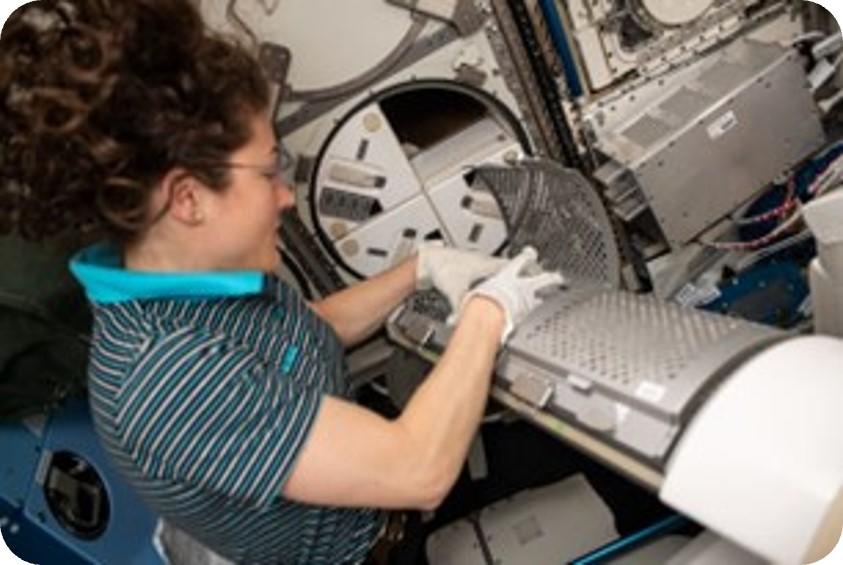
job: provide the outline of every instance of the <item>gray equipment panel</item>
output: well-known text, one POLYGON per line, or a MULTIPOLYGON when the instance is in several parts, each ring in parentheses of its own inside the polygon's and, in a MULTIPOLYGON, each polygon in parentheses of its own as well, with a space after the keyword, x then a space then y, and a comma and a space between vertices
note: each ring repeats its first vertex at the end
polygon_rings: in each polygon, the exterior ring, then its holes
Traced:
POLYGON ((654 101, 644 113, 602 140, 599 148, 611 160, 594 174, 603 185, 616 213, 623 219, 632 220, 647 207, 651 209, 667 239, 675 247, 681 246, 758 193, 768 182, 821 146, 825 139, 817 108, 808 86, 802 60, 795 50, 749 40, 739 40, 710 59, 694 77, 654 101))
MULTIPOLYGON (((510 339, 496 366, 495 384, 543 413, 551 414, 630 454, 651 467, 661 467, 682 430, 705 397, 732 368, 763 347, 784 337, 783 332, 736 319, 666 303, 647 296, 598 288, 561 291, 533 312, 510 339)), ((389 322, 390 332, 431 358, 442 352, 452 331, 431 311, 412 302, 389 322)))
POLYGON ((781 332, 740 320, 687 308, 632 293, 593 289, 563 292, 547 301, 524 322, 510 341, 498 365, 498 379, 518 396, 519 380, 530 380, 535 390, 541 382, 550 392, 542 407, 652 462, 662 463, 680 432, 708 391, 731 369, 760 348, 782 337, 781 332))

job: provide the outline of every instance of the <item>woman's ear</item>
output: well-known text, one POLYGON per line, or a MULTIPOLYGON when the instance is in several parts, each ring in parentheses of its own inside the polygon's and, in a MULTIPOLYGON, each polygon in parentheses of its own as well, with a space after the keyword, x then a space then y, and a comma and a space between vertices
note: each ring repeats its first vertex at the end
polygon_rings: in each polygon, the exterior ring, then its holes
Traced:
POLYGON ((156 192, 156 199, 160 198, 164 202, 160 204, 156 202, 155 209, 159 209, 179 222, 192 226, 200 225, 205 221, 204 198, 204 185, 194 176, 184 169, 176 168, 167 173, 160 183, 159 191, 156 192))

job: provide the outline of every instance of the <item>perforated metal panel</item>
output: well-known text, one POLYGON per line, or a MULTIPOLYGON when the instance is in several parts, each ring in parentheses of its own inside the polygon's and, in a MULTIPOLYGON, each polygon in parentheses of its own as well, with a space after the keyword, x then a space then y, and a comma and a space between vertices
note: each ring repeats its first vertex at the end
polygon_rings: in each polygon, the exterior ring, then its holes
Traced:
POLYGON ((649 459, 658 461, 665 457, 685 422, 709 389, 737 363, 741 362, 759 348, 783 336, 778 331, 740 320, 662 302, 651 297, 609 290, 581 289, 561 293, 551 298, 522 324, 507 345, 507 354, 498 367, 498 376, 518 394, 520 390, 547 391, 544 407, 571 415, 581 424, 649 459))
POLYGON ((511 351, 522 354, 564 374, 573 372, 611 390, 620 397, 638 398, 670 418, 678 418, 688 400, 705 380, 723 364, 723 359, 746 346, 747 341, 762 339, 769 335, 768 330, 740 320, 662 302, 651 297, 619 292, 602 291, 595 293, 566 293, 544 308, 523 325, 508 346, 511 351), (652 394, 641 393, 644 382, 652 394))
MULTIPOLYGON (((570 288, 617 287, 620 283, 621 269, 619 252, 609 218, 599 197, 592 186, 579 172, 545 160, 526 160, 516 165, 486 165, 476 168, 472 190, 485 190, 493 195, 503 215, 508 235, 507 256, 516 256, 528 244, 537 249, 542 267, 563 273, 570 288)), ((437 291, 426 291, 414 295, 409 302, 409 310, 438 321, 444 321, 450 313, 450 308, 444 298, 437 291)))
POLYGON ((647 147, 654 144, 668 135, 672 130, 671 125, 650 115, 644 115, 621 133, 634 143, 642 147, 647 147))
POLYGON ((687 367, 697 352, 723 338, 736 329, 738 323, 731 318, 706 316, 699 313, 630 294, 602 293, 582 304, 564 304, 541 322, 525 329, 524 339, 530 342, 532 353, 554 361, 587 370, 593 377, 603 379, 630 394, 634 393, 634 386, 643 379, 667 386, 687 367))
POLYGON ((483 166, 476 169, 476 183, 494 194, 506 222, 510 239, 509 256, 515 256, 524 246, 533 245, 538 251, 542 265, 547 269, 561 272, 572 286, 587 286, 602 285, 616 287, 620 281, 620 255, 608 215, 595 189, 578 171, 544 160, 522 161, 518 166, 483 166))

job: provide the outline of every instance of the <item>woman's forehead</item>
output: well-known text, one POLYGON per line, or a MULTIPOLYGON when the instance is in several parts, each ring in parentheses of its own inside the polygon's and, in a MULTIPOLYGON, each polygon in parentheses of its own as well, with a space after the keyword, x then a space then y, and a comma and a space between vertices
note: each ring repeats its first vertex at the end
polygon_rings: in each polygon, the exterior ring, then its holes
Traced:
POLYGON ((243 152, 263 154, 268 155, 277 151, 277 139, 270 120, 263 114, 259 114, 251 118, 251 136, 249 140, 242 150, 243 152))

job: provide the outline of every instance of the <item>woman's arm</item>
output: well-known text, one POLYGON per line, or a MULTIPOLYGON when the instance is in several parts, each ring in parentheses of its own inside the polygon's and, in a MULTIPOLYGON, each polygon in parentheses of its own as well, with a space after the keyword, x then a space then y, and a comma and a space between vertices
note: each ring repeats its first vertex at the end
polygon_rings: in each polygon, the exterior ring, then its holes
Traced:
POLYGON ((416 278, 417 258, 414 256, 393 268, 311 304, 314 311, 334 328, 342 343, 347 347, 359 343, 377 330, 395 308, 403 302, 416 288, 416 278))
POLYGON ((365 409, 335 398, 325 398, 310 434, 283 489, 285 496, 301 502, 328 505, 432 509, 439 504, 453 484, 461 468, 487 399, 496 352, 509 333, 540 301, 539 290, 563 282, 559 274, 541 273, 533 275, 522 274, 527 264, 534 264, 538 256, 533 248, 527 248, 495 275, 470 292, 460 314, 456 328, 443 355, 424 382, 415 392, 399 418, 391 421, 365 409))
POLYGON ((438 506, 457 478, 486 404, 494 362, 505 323, 504 313, 492 300, 476 298, 466 305, 456 329, 440 361, 412 397, 399 418, 391 421, 366 409, 333 397, 325 398, 309 438, 298 458, 293 472, 283 488, 283 494, 289 499, 311 504, 392 508, 411 508, 432 509, 438 506))

